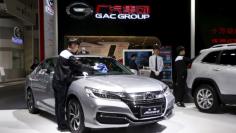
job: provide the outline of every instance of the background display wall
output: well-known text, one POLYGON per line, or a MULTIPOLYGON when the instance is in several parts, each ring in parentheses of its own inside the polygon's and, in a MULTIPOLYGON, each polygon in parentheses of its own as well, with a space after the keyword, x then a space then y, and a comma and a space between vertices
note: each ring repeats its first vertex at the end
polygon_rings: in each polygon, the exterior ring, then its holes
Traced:
POLYGON ((204 48, 208 48, 216 44, 235 43, 236 43, 236 22, 235 5, 235 1, 231 0, 230 1, 216 0, 207 0, 209 1, 196 0, 196 50, 198 54, 200 50, 204 48))
MULTIPOLYGON (((129 66, 129 62, 131 59, 131 55, 135 54, 137 56, 136 61, 136 63, 140 69, 140 74, 146 76, 150 76, 150 69, 148 68, 149 66, 149 57, 153 55, 153 50, 151 49, 147 50, 143 49, 138 49, 140 50, 124 50, 123 53, 123 61, 124 65, 129 66)), ((163 71, 163 76, 162 80, 170 85, 172 85, 173 81, 172 77, 173 73, 172 68, 172 51, 171 46, 163 46, 165 47, 161 47, 160 55, 163 59, 164 67, 162 73, 163 71)))
MULTIPOLYGON (((59 52, 64 48, 65 42, 64 37, 67 36, 153 36, 159 38, 163 46, 166 45, 171 45, 174 50, 178 45, 184 45, 189 52, 190 46, 190 1, 188 0, 175 1, 171 0, 105 0, 63 0, 57 2, 58 10, 58 28, 59 52), (151 15, 145 19, 112 19, 108 17, 104 17, 104 13, 109 15, 113 13, 117 15, 118 14, 132 14, 132 13, 140 15, 151 15), (82 19, 80 13, 71 11, 74 7, 76 10, 76 6, 72 6, 77 3, 79 7, 78 3, 86 4, 89 9, 94 11, 86 13, 86 17, 83 16, 82 19), (103 13, 103 19, 95 16, 99 13, 103 13)), ((186 53, 189 55, 191 53, 186 53)))

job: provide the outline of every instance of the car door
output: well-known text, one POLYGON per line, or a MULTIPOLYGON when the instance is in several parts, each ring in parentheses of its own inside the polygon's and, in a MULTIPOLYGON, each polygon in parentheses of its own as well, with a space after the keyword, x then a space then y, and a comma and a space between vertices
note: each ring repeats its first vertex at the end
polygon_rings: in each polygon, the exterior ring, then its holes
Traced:
POLYGON ((219 62, 219 66, 215 69, 216 74, 217 73, 219 81, 219 87, 221 91, 222 94, 227 95, 236 95, 236 51, 235 49, 233 50, 226 50, 222 52, 220 58, 219 62))
POLYGON ((47 83, 47 87, 48 91, 47 96, 48 97, 47 100, 47 104, 50 108, 54 110, 55 106, 55 102, 54 91, 52 84, 53 80, 52 82, 53 78, 54 72, 55 65, 56 67, 57 58, 51 58, 48 63, 49 67, 48 69, 49 73, 46 77, 46 80, 49 81, 45 83, 47 83))
POLYGON ((35 76, 37 80, 37 84, 35 84, 36 88, 39 88, 35 90, 37 91, 36 92, 38 97, 38 102, 40 103, 36 103, 40 106, 43 106, 44 108, 45 100, 47 97, 47 85, 46 87, 47 83, 47 74, 48 76, 47 69, 47 60, 45 60, 42 64, 40 69, 38 71, 35 76))
POLYGON ((31 80, 31 89, 32 89, 34 93, 34 97, 37 103, 37 101, 40 101, 41 91, 42 86, 41 88, 41 82, 40 77, 41 79, 41 73, 42 73, 41 71, 43 64, 42 62, 36 69, 32 72, 30 82, 31 80))
POLYGON ((201 60, 201 64, 198 64, 193 67, 196 68, 200 70, 201 71, 199 71, 195 73, 199 75, 197 77, 203 78, 207 78, 215 80, 215 82, 218 82, 218 79, 214 78, 219 76, 218 73, 215 73, 215 69, 219 66, 218 62, 219 58, 219 55, 221 51, 213 51, 208 54, 201 60))
POLYGON ((47 89, 46 91, 45 83, 46 65, 46 61, 43 62, 38 66, 34 72, 31 77, 31 81, 32 85, 31 84, 32 89, 34 92, 34 96, 36 100, 36 104, 39 106, 42 106, 43 100, 45 99, 46 95, 45 96, 47 89))
POLYGON ((54 58, 51 58, 46 60, 43 67, 45 72, 44 72, 42 77, 41 80, 41 84, 43 92, 42 97, 42 102, 47 109, 49 109, 49 111, 52 111, 54 107, 55 101, 54 96, 54 92, 52 86, 52 80, 54 72, 54 68, 55 64, 54 62, 54 58))

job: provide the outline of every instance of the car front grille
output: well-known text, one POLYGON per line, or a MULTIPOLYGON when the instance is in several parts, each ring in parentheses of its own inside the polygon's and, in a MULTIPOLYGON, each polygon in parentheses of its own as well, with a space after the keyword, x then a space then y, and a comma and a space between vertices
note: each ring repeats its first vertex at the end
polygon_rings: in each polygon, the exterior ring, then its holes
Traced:
POLYGON ((163 91, 156 91, 152 92, 145 92, 135 93, 131 93, 125 94, 125 98, 126 100, 135 101, 149 100, 158 99, 162 97, 163 97, 162 92, 163 91))
POLYGON ((164 113, 166 106, 166 100, 164 96, 159 92, 154 92, 153 95, 157 94, 157 96, 155 97, 151 97, 154 99, 148 99, 144 98, 145 96, 146 95, 151 94, 149 93, 147 94, 148 93, 143 94, 143 96, 142 97, 140 94, 138 99, 137 97, 133 99, 131 95, 130 97, 130 94, 128 94, 129 96, 125 98, 122 99, 123 102, 127 104, 135 117, 140 119, 142 118, 146 118, 149 116, 143 117, 141 114, 141 107, 149 107, 156 106, 161 107, 161 113, 159 115, 153 116, 151 117, 155 117, 160 116, 164 113))

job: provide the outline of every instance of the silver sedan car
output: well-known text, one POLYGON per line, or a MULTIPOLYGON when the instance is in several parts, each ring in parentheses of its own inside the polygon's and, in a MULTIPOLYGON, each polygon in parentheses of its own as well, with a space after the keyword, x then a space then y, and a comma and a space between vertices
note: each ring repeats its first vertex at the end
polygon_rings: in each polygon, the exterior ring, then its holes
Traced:
MULTIPOLYGON (((172 112, 174 107, 174 98, 167 85, 157 80, 146 77, 143 77, 135 75, 126 67, 122 65, 115 60, 111 58, 96 56, 85 55, 75 56, 81 63, 96 67, 100 69, 88 70, 84 70, 81 72, 74 72, 74 80, 69 87, 66 102, 66 116, 70 130, 73 132, 82 132, 86 128, 115 128, 154 123, 172 116, 172 112)), ((27 105, 30 113, 37 113, 39 109, 55 115, 55 105, 54 92, 52 88, 52 79, 54 72, 54 67, 58 57, 53 58, 48 58, 37 67, 27 78, 25 90, 27 105)))

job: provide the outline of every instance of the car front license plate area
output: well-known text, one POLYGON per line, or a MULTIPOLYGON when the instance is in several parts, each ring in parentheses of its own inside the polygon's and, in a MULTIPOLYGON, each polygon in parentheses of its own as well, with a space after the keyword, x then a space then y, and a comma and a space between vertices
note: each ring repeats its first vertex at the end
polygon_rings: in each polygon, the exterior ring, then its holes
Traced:
POLYGON ((160 116, 162 113, 162 107, 160 106, 155 106, 145 107, 141 106, 140 108, 140 112, 141 118, 148 117, 160 116))

